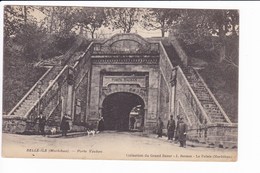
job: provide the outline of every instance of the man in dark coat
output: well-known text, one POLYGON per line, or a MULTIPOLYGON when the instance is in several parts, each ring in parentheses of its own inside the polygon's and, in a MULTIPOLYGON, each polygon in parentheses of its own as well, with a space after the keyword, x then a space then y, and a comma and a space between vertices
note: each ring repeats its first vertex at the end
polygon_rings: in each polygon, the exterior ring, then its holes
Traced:
POLYGON ((180 147, 186 147, 186 143, 187 129, 187 125, 183 120, 183 118, 180 118, 179 126, 178 128, 180 147))
POLYGON ((175 142, 178 143, 179 131, 180 115, 177 115, 177 123, 175 133, 175 142))
POLYGON ((104 124, 104 119, 105 118, 101 117, 98 123, 98 131, 102 132, 103 130, 104 132, 104 127, 105 129, 104 124))
POLYGON ((67 136, 67 131, 70 130, 69 121, 70 119, 71 118, 65 115, 62 117, 61 125, 60 123, 60 129, 62 132, 62 136, 67 136))
POLYGON ((175 120, 173 120, 173 115, 171 115, 170 118, 170 120, 168 120, 167 127, 168 140, 173 140, 175 128, 175 120))
POLYGON ((41 135, 45 136, 45 130, 46 120, 45 115, 44 117, 41 113, 39 117, 38 116, 39 124, 39 130, 41 135))
POLYGON ((160 137, 162 137, 162 136, 163 122, 159 116, 159 118, 157 124, 157 131, 158 137, 157 135, 158 139, 160 137))
POLYGON ((136 120, 134 116, 131 116, 130 119, 130 130, 134 130, 135 127, 134 127, 136 120))

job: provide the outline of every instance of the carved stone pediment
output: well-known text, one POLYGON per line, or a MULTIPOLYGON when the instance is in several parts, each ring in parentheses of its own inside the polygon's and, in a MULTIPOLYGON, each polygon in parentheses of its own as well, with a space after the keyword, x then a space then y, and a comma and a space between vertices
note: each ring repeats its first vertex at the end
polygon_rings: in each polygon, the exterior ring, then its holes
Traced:
POLYGON ((121 41, 117 41, 113 43, 110 47, 112 51, 129 53, 134 53, 138 52, 143 51, 148 48, 150 47, 148 46, 146 47, 135 41, 131 40, 119 40, 121 41))
POLYGON ((151 54, 159 53, 159 47, 158 43, 150 43, 140 36, 136 34, 117 34, 115 35, 109 39, 103 42, 98 42, 94 44, 94 50, 93 54, 143 54, 141 53, 147 54, 151 54))

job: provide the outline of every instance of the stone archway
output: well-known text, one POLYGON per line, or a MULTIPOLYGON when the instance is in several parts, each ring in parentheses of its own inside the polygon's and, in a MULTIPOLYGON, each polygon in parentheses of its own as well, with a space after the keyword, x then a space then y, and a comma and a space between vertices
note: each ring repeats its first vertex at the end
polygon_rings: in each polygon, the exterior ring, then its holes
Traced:
POLYGON ((138 125, 138 130, 142 129, 144 125, 144 118, 145 110, 144 112, 145 103, 143 99, 139 96, 135 94, 127 92, 116 92, 109 95, 103 100, 102 105, 102 116, 104 117, 105 125, 105 130, 110 130, 127 131, 130 129, 129 127, 131 123, 130 120, 130 113, 133 109, 134 108, 138 106, 140 109, 139 115, 136 116, 135 121, 134 123, 138 125))

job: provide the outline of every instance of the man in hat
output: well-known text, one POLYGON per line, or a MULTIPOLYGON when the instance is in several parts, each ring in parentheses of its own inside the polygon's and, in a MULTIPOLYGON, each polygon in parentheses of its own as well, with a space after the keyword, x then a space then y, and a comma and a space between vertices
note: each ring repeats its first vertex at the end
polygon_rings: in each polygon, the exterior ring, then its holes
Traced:
POLYGON ((184 148, 186 147, 186 143, 187 129, 187 124, 183 121, 183 117, 180 117, 179 125, 178 129, 178 133, 179 135, 178 139, 180 143, 180 147, 184 147, 184 148))
POLYGON ((68 116, 66 115, 65 114, 62 118, 60 126, 60 130, 62 131, 62 136, 67 136, 68 129, 69 131, 70 129, 69 120, 70 120, 72 119, 68 116))
POLYGON ((105 130, 104 119, 102 116, 101 117, 98 123, 98 131, 102 132, 103 131, 105 130))
POLYGON ((178 115, 177 116, 177 123, 175 133, 175 143, 178 143, 179 132, 179 128, 180 118, 182 116, 178 115))
POLYGON ((162 137, 162 136, 163 122, 159 116, 157 124, 157 134, 158 136, 157 135, 158 139, 160 137, 162 137))
POLYGON ((44 117, 42 113, 41 112, 37 119, 39 120, 39 130, 41 135, 44 136, 46 135, 45 132, 46 119, 45 116, 44 117))
POLYGON ((171 115, 170 117, 170 121, 169 119, 167 125, 167 130, 168 140, 171 140, 172 141, 174 136, 175 126, 175 120, 173 119, 173 115, 171 115))

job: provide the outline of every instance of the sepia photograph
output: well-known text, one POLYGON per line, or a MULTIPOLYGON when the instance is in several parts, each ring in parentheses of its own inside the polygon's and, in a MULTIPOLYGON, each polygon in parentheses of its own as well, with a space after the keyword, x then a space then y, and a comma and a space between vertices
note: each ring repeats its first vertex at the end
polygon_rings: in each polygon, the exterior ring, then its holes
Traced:
POLYGON ((109 7, 21 5, 4 5, 3 10, 4 17, 3 28, 3 80, 2 117, 2 157, 13 158, 83 159, 92 160, 132 160, 232 162, 237 161, 238 135, 239 22, 240 11, 236 9, 220 9, 109 7))

